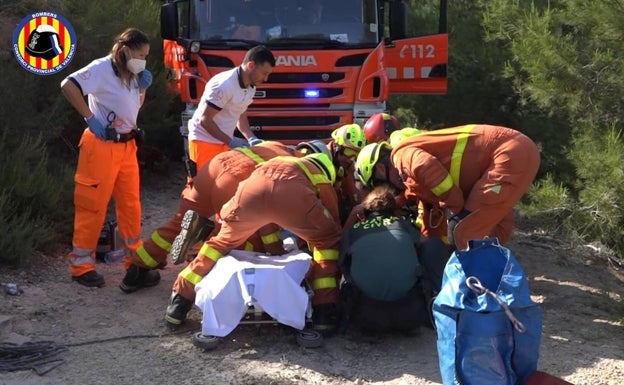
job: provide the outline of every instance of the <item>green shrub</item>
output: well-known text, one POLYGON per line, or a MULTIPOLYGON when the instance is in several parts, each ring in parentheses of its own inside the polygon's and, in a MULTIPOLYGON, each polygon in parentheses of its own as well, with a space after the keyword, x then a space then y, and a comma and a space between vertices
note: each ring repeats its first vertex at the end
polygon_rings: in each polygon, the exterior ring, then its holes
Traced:
POLYGON ((60 93, 60 83, 67 75, 97 58, 107 55, 113 43, 114 37, 128 27, 137 27, 149 35, 152 44, 147 67, 153 72, 154 82, 148 91, 146 101, 139 115, 138 123, 147 133, 148 143, 165 145, 181 141, 178 129, 179 115, 173 115, 171 97, 165 90, 165 73, 163 64, 162 41, 159 35, 159 11, 161 2, 152 0, 111 0, 86 3, 82 0, 23 0, 2 8, 2 17, 13 25, 29 13, 35 11, 51 11, 63 15, 73 26, 77 37, 76 54, 69 66, 57 74, 41 76, 30 73, 19 65, 10 51, 0 52, 0 65, 4 71, 0 81, 0 125, 3 129, 0 140, 0 261, 15 266, 27 264, 34 251, 50 252, 60 244, 70 246, 73 221, 73 188, 72 175, 75 169, 78 152, 77 145, 85 125, 81 118, 60 93))
POLYGON ((620 132, 612 128, 607 135, 600 135, 601 130, 579 129, 579 134, 573 139, 573 143, 567 154, 576 172, 576 184, 570 188, 556 182, 554 175, 548 175, 531 187, 524 202, 518 206, 520 212, 547 232, 563 236, 573 241, 590 243, 596 241, 600 242, 620 255, 624 255, 624 171, 624 153, 620 150, 624 144, 620 132))
POLYGON ((561 184, 557 184, 552 175, 548 174, 542 179, 531 186, 528 191, 524 200, 517 205, 518 212, 529 220, 532 225, 537 227, 537 230, 559 235, 568 233, 573 226, 569 219, 573 209, 574 201, 570 196, 569 190, 561 184))
POLYGON ((67 214, 71 199, 72 184, 66 167, 51 164, 48 159, 45 143, 39 138, 35 139, 25 136, 17 146, 9 145, 7 130, 0 138, 0 219, 0 261, 15 266, 28 264, 34 250, 49 251, 56 249, 60 241, 67 238, 72 218, 67 214))
POLYGON ((618 255, 624 255, 624 213, 622 209, 624 205, 624 154, 622 150, 623 145, 621 132, 613 128, 609 130, 591 130, 587 129, 574 140, 574 144, 570 152, 570 158, 576 167, 578 179, 577 185, 578 193, 578 202, 576 206, 574 218, 578 233, 585 241, 598 240, 617 251, 618 255), (599 133, 607 131, 604 136, 599 133))

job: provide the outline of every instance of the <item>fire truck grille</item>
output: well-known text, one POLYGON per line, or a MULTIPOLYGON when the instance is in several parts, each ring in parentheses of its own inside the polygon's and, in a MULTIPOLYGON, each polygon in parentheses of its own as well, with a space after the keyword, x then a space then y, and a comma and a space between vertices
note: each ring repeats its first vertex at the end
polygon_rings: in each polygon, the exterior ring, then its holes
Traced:
POLYGON ((306 141, 319 139, 324 140, 331 138, 331 130, 320 130, 301 131, 293 130, 265 131, 257 135, 264 140, 289 141, 306 141))
MULTIPOLYGON (((309 100, 310 96, 306 96, 307 89, 292 88, 294 89, 262 89, 256 91, 255 99, 305 99, 309 100)), ((343 90, 339 88, 315 88, 315 92, 319 93, 313 97, 315 98, 330 98, 342 95, 343 90)))
POLYGON ((250 126, 258 126, 263 127, 265 126, 280 127, 278 126, 295 128, 299 126, 321 126, 319 127, 334 125, 340 122, 340 116, 314 116, 292 117, 259 117, 249 116, 250 126))
POLYGON ((314 83, 327 84, 342 80, 345 78, 345 73, 341 72, 321 72, 317 73, 274 73, 270 74, 267 83, 280 84, 307 84, 314 83))

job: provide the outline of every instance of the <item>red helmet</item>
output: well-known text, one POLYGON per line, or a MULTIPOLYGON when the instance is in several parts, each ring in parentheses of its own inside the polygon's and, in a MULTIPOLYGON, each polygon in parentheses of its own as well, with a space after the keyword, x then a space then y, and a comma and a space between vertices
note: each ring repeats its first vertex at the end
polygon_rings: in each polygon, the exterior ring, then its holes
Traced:
POLYGON ((387 113, 376 113, 371 116, 364 125, 363 129, 368 143, 372 143, 387 140, 393 131, 400 129, 400 124, 397 118, 387 113))

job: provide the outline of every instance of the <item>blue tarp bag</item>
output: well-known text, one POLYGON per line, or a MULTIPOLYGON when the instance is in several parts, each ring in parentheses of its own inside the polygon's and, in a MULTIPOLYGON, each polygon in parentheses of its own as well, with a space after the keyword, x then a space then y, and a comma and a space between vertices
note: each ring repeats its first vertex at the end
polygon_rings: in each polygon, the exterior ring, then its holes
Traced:
POLYGON ((470 241, 467 249, 454 252, 445 266, 442 287, 433 304, 433 312, 438 338, 437 347, 441 374, 444 385, 524 385, 537 368, 542 327, 542 312, 540 306, 531 300, 529 287, 524 271, 510 250, 500 245, 497 237, 470 241))

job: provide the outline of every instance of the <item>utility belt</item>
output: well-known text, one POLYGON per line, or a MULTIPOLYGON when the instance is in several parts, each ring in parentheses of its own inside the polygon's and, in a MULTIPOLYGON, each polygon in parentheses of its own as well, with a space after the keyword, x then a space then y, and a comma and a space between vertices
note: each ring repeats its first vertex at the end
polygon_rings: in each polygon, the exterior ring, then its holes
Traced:
POLYGON ((122 134, 117 132, 115 128, 109 127, 106 130, 106 141, 112 141, 115 143, 125 143, 135 139, 137 144, 138 145, 142 144, 144 137, 144 131, 139 128, 134 129, 128 133, 124 133, 122 134))

